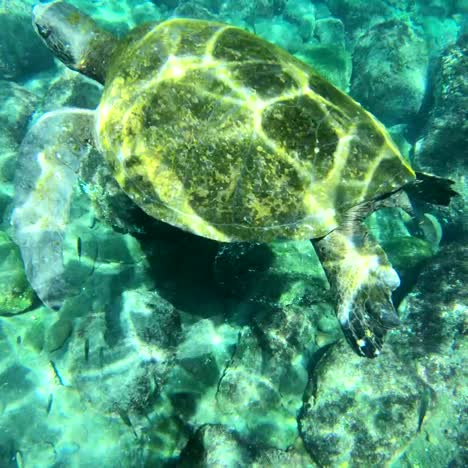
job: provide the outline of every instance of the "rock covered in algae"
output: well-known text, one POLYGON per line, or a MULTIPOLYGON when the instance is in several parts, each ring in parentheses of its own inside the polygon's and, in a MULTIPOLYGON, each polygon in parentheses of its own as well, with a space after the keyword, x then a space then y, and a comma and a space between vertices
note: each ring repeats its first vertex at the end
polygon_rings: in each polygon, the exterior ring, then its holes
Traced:
POLYGON ((347 353, 343 342, 339 343, 325 354, 314 369, 299 420, 301 434, 308 452, 322 466, 382 466, 390 462, 412 440, 418 429, 419 408, 425 391, 425 386, 408 363, 399 360, 390 349, 374 361, 364 361, 357 356, 347 353))
POLYGON ((182 452, 177 464, 182 468, 215 467, 240 467, 245 466, 262 467, 273 466, 277 467, 298 466, 305 468, 316 466, 306 453, 291 446, 288 450, 280 450, 251 444, 248 440, 242 439, 238 433, 231 431, 223 425, 202 425, 193 435, 182 452))
POLYGON ((0 79, 12 79, 14 80, 23 79, 29 74, 43 70, 53 65, 53 59, 51 55, 35 33, 31 26, 30 11, 32 4, 29 0, 21 2, 15 0, 1 1, 0 8, 0 29, 2 33, 0 36, 0 79))
POLYGON ((391 125, 402 123, 414 118, 420 110, 426 90, 426 79, 429 60, 427 46, 423 36, 420 31, 409 23, 397 19, 393 19, 375 25, 359 38, 354 49, 353 58, 353 74, 351 86, 351 93, 364 107, 372 112, 386 124, 391 125))
POLYGON ((4 213, 12 199, 13 193, 13 188, 12 184, 14 177, 18 148, 25 133, 30 118, 33 113, 38 100, 37 96, 29 91, 24 87, 11 81, 0 80, 0 192, 0 219, 3 218, 4 213))
POLYGON ((426 266, 420 275, 415 286, 398 308, 403 321, 402 327, 390 336, 389 344, 402 361, 412 364, 418 376, 426 385, 426 393, 421 403, 418 424, 418 433, 401 458, 402 466, 464 466, 464 433, 459 429, 466 425, 466 408, 468 404, 468 394, 466 386, 467 373, 466 358, 468 350, 466 338, 466 311, 468 307, 468 296, 463 279, 468 276, 468 268, 466 263, 467 249, 464 244, 451 243, 442 247, 440 251, 426 266))
POLYGON ((19 313, 31 307, 35 296, 26 278, 23 265, 18 248, 8 236, 6 233, 0 231, 0 315, 6 314, 9 315, 19 313))
POLYGON ((267 244, 249 243, 236 243, 222 245, 216 256, 214 267, 215 277, 218 283, 225 291, 244 300, 265 303, 283 305, 312 302, 327 301, 328 282, 310 241, 298 241, 296 242, 276 242, 267 244))
POLYGON ((442 55, 434 72, 432 92, 433 105, 429 113, 428 120, 422 134, 415 147, 414 161, 416 167, 423 170, 436 172, 440 175, 451 176, 457 170, 466 172, 467 167, 466 148, 466 142, 468 138, 468 121, 467 117, 468 99, 468 82, 466 78, 468 71, 468 35, 463 35, 457 43, 447 48, 442 55))

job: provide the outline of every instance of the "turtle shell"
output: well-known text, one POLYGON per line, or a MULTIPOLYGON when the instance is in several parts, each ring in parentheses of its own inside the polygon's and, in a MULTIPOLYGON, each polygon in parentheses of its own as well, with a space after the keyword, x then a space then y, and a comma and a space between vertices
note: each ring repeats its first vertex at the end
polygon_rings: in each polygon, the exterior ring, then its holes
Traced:
POLYGON ((283 50, 241 29, 223 24, 198 20, 174 19, 157 25, 147 25, 132 32, 122 42, 112 60, 98 112, 97 129, 98 140, 119 184, 135 203, 153 217, 205 237, 223 241, 270 241, 276 239, 303 239, 323 236, 339 225, 348 209, 362 202, 392 192, 414 178, 414 174, 380 123, 351 98, 337 89, 312 69, 283 50))

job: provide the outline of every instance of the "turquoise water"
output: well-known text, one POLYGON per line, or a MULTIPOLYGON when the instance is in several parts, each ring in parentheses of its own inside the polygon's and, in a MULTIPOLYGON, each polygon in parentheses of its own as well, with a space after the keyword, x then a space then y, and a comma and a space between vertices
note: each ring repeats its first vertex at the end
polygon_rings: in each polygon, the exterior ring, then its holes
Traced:
POLYGON ((466 466, 466 318, 467 310, 466 185, 468 118, 467 2, 463 0, 322 0, 113 0, 68 2, 95 20, 92 33, 103 41, 88 46, 89 30, 80 29, 78 12, 60 17, 57 10, 33 0, 3 0, 0 11, 0 467, 331 467, 454 468, 466 466), (233 34, 225 49, 202 56, 192 51, 214 36, 171 33, 163 48, 154 25, 136 33, 137 45, 120 46, 128 32, 144 22, 162 23, 173 18, 190 18, 228 23, 283 48, 307 66, 241 32, 233 34), (154 54, 132 89, 134 64, 154 54), (287 227, 255 231, 264 215, 287 227), (44 44, 63 30, 61 53, 54 53, 44 44), (415 185, 410 166, 416 171, 438 176, 415 185), (379 120, 375 120, 328 83, 348 94, 379 120), (211 66, 208 81, 190 70, 211 66), (151 173, 160 174, 156 188, 151 185, 151 173), (440 204, 445 194, 453 195, 447 207, 440 204), (56 11, 46 25, 43 12, 56 11), (132 47, 126 61, 115 58, 132 47), (232 198, 221 204, 233 183, 232 198), (305 224, 311 236, 299 235, 305 224), (192 55, 176 52, 186 46, 192 55))

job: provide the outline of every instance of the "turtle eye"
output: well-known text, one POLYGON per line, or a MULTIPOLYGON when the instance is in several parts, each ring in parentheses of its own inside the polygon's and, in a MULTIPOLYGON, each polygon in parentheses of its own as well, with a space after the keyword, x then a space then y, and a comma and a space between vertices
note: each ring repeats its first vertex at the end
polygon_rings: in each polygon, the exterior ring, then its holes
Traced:
POLYGON ((42 25, 36 23, 35 25, 38 33, 43 39, 47 39, 50 35, 51 34, 51 30, 46 26, 42 25))

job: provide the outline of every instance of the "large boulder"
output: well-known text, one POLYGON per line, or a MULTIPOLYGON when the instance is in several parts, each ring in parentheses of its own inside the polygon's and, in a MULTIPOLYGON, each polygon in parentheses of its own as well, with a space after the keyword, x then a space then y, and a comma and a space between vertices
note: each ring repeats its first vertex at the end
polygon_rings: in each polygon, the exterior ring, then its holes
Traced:
POLYGON ((353 72, 351 82, 351 93, 364 107, 372 112, 387 125, 393 125, 408 122, 418 114, 426 92, 426 78, 429 60, 426 43, 420 32, 409 23, 398 20, 390 20, 377 24, 360 37, 355 46, 353 57, 353 72))
POLYGON ((383 466, 395 457, 412 439, 417 430, 420 403, 425 391, 425 387, 412 368, 405 362, 398 360, 389 347, 377 360, 365 360, 349 353, 343 342, 329 350, 314 369, 300 418, 300 431, 306 447, 313 458, 322 466, 383 466))
POLYGON ((53 65, 53 59, 50 53, 40 40, 34 31, 31 24, 30 7, 31 1, 19 2, 14 0, 13 2, 2 2, 7 4, 8 11, 0 15, 0 29, 2 33, 0 36, 0 79, 15 80, 22 79, 33 73, 49 68, 53 65))
POLYGON ((468 167, 468 160, 466 156, 466 142, 468 138, 468 82, 467 78, 468 70, 468 34, 460 38, 457 43, 447 48, 440 59, 432 80, 433 84, 431 91, 433 103, 427 123, 415 147, 414 156, 414 164, 418 169, 436 172, 440 175, 453 176, 456 172, 465 173, 468 167))
POLYGON ((2 219, 6 208, 11 201, 13 189, 12 182, 13 182, 18 149, 20 143, 25 133, 30 118, 33 113, 38 100, 36 96, 23 87, 11 81, 0 80, 0 220, 2 219))

